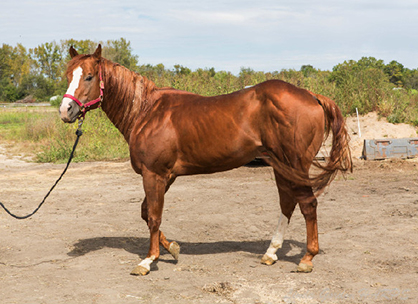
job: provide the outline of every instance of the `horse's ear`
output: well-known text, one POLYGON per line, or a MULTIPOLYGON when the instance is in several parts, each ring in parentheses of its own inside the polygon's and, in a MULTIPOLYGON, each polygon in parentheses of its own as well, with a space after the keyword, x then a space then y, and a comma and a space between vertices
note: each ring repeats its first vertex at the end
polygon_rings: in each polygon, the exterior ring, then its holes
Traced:
POLYGON ((101 57, 101 50, 102 52, 101 44, 99 44, 96 50, 93 55, 95 58, 100 59, 101 57))
POLYGON ((73 58, 78 55, 78 53, 73 46, 71 46, 69 51, 71 58, 73 58))

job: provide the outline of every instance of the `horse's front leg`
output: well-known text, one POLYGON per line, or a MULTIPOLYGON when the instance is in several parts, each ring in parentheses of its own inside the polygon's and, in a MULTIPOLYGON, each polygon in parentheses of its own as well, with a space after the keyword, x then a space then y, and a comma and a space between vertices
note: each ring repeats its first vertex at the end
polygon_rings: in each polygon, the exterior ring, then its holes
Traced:
POLYGON ((160 254, 159 244, 161 235, 163 243, 167 242, 164 236, 159 229, 161 223, 164 201, 164 196, 168 184, 166 179, 152 172, 145 172, 143 175, 143 181, 146 198, 144 201, 142 208, 142 216, 147 222, 150 233, 150 248, 147 257, 143 260, 140 263, 131 273, 133 275, 145 275, 149 273, 151 264, 159 258, 160 254))
MULTIPOLYGON (((178 243, 174 241, 169 242, 166 238, 163 232, 160 229, 159 233, 160 245, 162 245, 177 261, 179 256, 180 251, 180 247, 178 243)), ((141 216, 144 221, 148 224, 148 210, 147 197, 145 197, 142 203, 141 208, 141 216)), ((166 187, 166 188, 165 192, 167 192, 169 188, 173 181, 174 183, 174 178, 171 180, 169 180, 169 184, 166 187)))

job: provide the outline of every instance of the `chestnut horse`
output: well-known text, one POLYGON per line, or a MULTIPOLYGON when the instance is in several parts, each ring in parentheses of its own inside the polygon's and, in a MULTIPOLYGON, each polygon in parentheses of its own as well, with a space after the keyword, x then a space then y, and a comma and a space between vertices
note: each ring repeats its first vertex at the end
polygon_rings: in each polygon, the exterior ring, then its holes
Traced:
POLYGON ((170 88, 159 88, 151 81, 144 77, 102 57, 100 44, 93 55, 79 55, 72 46, 66 75, 69 85, 60 107, 60 118, 67 123, 73 123, 91 109, 101 107, 129 144, 131 163, 135 172, 142 175, 145 194, 141 213, 150 230, 150 248, 147 256, 132 272, 135 276, 149 273, 151 264, 160 257, 159 243, 177 259, 181 247, 175 242, 169 242, 160 229, 165 193, 178 176, 219 172, 239 167, 264 154, 268 154, 268 162, 273 168, 280 198, 281 213, 278 225, 271 242, 261 262, 271 266, 277 259, 276 252, 283 242, 283 235, 297 203, 306 221, 307 237, 307 251, 296 270, 309 273, 313 269, 312 259, 319 252, 316 209, 317 205, 316 195, 330 183, 337 172, 352 170, 351 154, 348 144, 349 138, 341 112, 332 100, 279 80, 270 80, 230 94, 208 97, 170 88), (319 164, 314 159, 328 133, 333 135, 332 148, 325 164, 319 164), (309 172, 312 163, 321 169, 319 173, 312 177, 309 172))

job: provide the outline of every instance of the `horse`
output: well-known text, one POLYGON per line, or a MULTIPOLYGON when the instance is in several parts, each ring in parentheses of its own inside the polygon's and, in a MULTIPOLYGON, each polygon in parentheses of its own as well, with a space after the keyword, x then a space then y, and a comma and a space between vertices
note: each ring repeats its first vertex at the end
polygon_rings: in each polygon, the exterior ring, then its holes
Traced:
POLYGON ((68 87, 59 109, 60 117, 64 123, 72 123, 81 118, 90 110, 100 107, 124 137, 129 146, 131 166, 136 173, 142 175, 145 194, 141 207, 141 216, 148 226, 150 237, 149 253, 130 274, 135 275, 145 275, 150 272, 151 264, 157 261, 160 255, 160 243, 177 261, 181 247, 174 241, 169 242, 160 228, 165 194, 178 176, 206 174, 234 169, 246 164, 258 156, 267 155, 266 161, 273 169, 280 200, 281 214, 270 244, 260 262, 272 266, 278 259, 276 252, 282 246, 284 234, 297 203, 306 222, 307 249, 296 270, 300 272, 311 272, 313 268, 312 258, 319 252, 317 222, 317 197, 331 182, 338 172, 352 171, 352 162, 348 135, 344 119, 335 102, 328 98, 280 80, 271 80, 228 94, 209 97, 167 87, 160 88, 147 78, 101 56, 101 44, 93 54, 80 54, 71 46, 69 52, 71 57, 66 72, 68 87), (333 134, 332 147, 324 165, 314 159, 329 132, 333 134), (320 169, 318 174, 309 174, 312 164, 320 169))

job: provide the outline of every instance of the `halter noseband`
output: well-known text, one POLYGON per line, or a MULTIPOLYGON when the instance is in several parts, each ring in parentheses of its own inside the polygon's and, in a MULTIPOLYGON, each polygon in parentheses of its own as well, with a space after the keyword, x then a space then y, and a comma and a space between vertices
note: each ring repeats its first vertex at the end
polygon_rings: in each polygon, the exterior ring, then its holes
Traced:
POLYGON ((80 118, 84 119, 85 116, 87 111, 91 110, 91 106, 96 105, 94 104, 99 103, 98 107, 100 107, 103 100, 103 96, 104 84, 102 77, 101 69, 101 65, 99 62, 99 69, 100 89, 100 96, 96 99, 90 101, 84 104, 79 101, 76 97, 70 94, 66 94, 62 97, 66 97, 71 99, 77 103, 80 107, 81 108, 81 112, 79 116, 78 115, 79 120, 80 118))

